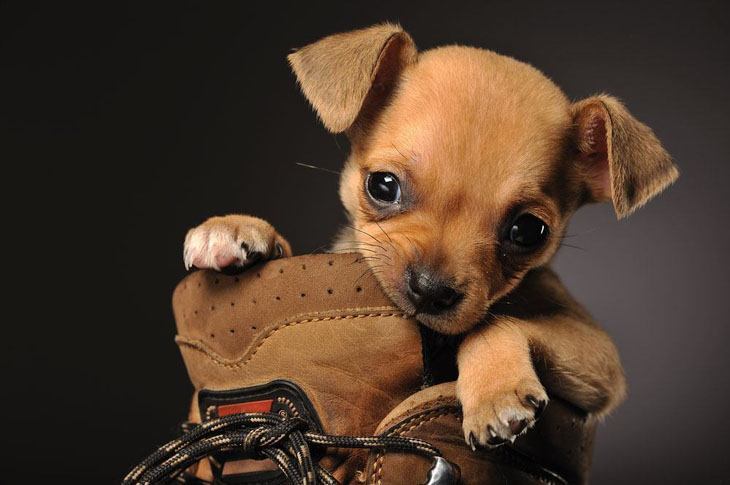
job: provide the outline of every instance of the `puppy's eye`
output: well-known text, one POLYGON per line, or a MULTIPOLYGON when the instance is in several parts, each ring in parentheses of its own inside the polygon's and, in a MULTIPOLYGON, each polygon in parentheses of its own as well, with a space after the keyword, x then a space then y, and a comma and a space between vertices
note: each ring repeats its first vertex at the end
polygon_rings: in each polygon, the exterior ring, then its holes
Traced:
POLYGON ((508 233, 508 238, 510 242, 522 249, 526 250, 535 249, 545 241, 549 232, 548 226, 542 220, 531 214, 526 213, 517 217, 513 222, 508 233))
POLYGON ((374 172, 369 174, 366 185, 369 195, 378 202, 390 204, 395 204, 401 201, 401 190, 399 180, 394 174, 387 172, 374 172))

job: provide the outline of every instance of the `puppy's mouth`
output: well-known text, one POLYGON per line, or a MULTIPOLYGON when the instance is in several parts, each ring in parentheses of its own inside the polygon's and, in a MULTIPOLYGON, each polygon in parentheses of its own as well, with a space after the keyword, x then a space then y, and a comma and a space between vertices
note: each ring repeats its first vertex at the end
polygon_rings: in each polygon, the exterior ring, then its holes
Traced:
POLYGON ((392 281, 386 281, 383 276, 376 277, 389 298, 407 317, 415 319, 421 324, 441 334, 453 335, 463 333, 473 326, 475 319, 468 316, 468 307, 471 303, 467 297, 461 295, 456 298, 458 304, 453 305, 448 308, 442 308, 436 313, 434 309, 415 304, 407 288, 402 284, 396 284, 392 281))
POLYGON ((362 260, 369 266, 369 270, 391 301, 408 317, 439 333, 450 335, 454 335, 466 332, 481 320, 487 310, 487 295, 479 290, 481 279, 475 272, 462 268, 456 277, 453 270, 448 272, 442 265, 430 263, 419 257, 415 257, 400 245, 399 237, 391 233, 387 243, 376 240, 367 247, 361 240, 362 260))

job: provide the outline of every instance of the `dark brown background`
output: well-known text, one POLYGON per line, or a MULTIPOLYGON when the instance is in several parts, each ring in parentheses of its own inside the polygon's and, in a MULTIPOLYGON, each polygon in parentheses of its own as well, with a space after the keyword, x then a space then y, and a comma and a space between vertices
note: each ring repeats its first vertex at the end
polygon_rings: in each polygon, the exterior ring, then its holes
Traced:
POLYGON ((346 154, 346 140, 325 134, 298 91, 284 59, 288 51, 326 34, 388 20, 401 21, 423 49, 449 42, 487 47, 535 64, 576 99, 603 90, 623 98, 635 115, 654 128, 683 170, 679 183, 632 218, 617 224, 608 206, 585 208, 574 220, 571 243, 583 249, 563 248, 555 263, 568 286, 608 329, 620 348, 630 383, 630 400, 602 425, 595 454, 594 483, 722 483, 730 447, 728 411, 728 242, 729 113, 728 84, 730 64, 726 2, 496 2, 341 2, 313 5, 302 2, 187 2, 89 3, 0 1, 0 157, 4 205, 5 285, 2 344, 3 412, 0 483, 71 480, 112 483, 153 447, 171 436, 185 412, 190 389, 173 337, 169 295, 183 273, 181 243, 186 229, 210 215, 242 210, 272 220, 302 253, 326 243, 343 217, 336 195, 337 177, 295 166, 300 160, 337 170, 346 154))

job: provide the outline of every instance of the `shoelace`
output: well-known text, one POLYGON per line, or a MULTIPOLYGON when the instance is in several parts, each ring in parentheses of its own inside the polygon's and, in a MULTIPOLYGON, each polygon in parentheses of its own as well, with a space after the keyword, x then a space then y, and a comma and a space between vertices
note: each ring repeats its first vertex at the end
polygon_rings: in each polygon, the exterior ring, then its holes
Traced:
POLYGON ((423 440, 412 438, 382 435, 369 437, 335 436, 311 432, 309 422, 299 417, 288 417, 272 413, 246 413, 231 415, 206 421, 198 425, 189 425, 189 429, 180 437, 160 447, 130 471, 122 481, 123 485, 152 484, 178 477, 189 467, 201 459, 218 452, 241 451, 253 457, 269 458, 277 465, 290 483, 298 485, 339 485, 338 481, 326 470, 313 461, 310 445, 340 448, 380 448, 396 451, 417 453, 434 459, 442 455, 439 450, 423 440))

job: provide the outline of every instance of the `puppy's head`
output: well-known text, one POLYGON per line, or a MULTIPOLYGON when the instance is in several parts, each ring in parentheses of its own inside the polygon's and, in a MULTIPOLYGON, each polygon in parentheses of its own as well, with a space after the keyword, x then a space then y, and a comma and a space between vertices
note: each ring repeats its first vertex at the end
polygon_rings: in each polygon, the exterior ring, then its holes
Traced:
POLYGON ((556 85, 531 66, 483 49, 453 46, 418 53, 410 36, 395 25, 387 24, 327 37, 288 56, 303 91, 329 131, 347 133, 353 149, 342 173, 340 195, 351 220, 354 242, 348 243, 363 253, 383 287, 396 304, 435 330, 452 334, 466 331, 487 314, 490 305, 511 291, 531 268, 546 264, 558 248, 571 214, 583 203, 612 200, 618 217, 626 216, 676 179, 678 171, 650 129, 635 119, 616 98, 602 95, 571 103, 556 85))

